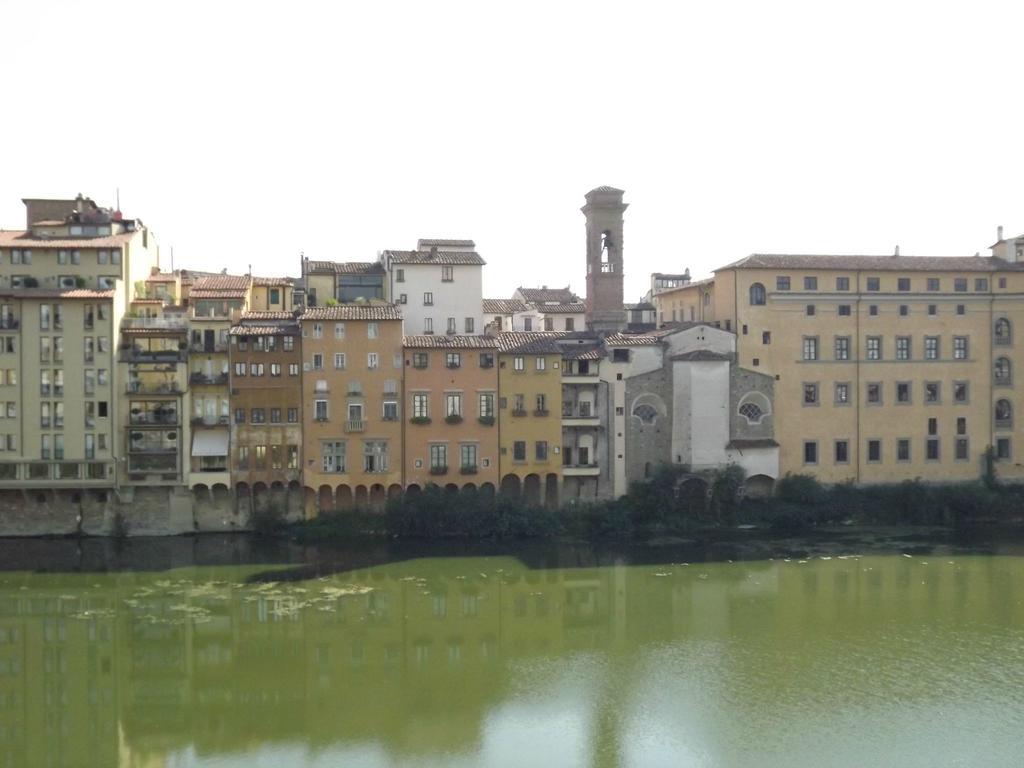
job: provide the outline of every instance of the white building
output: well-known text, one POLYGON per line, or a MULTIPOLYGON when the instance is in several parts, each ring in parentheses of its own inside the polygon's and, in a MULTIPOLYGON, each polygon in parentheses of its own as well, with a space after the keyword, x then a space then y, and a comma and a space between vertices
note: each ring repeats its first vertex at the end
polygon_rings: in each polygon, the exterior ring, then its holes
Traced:
POLYGON ((382 252, 380 260, 387 274, 388 295, 401 309, 406 334, 478 334, 483 332, 484 324, 482 289, 482 267, 486 262, 475 252, 475 243, 470 240, 451 240, 419 239, 416 250, 408 251, 389 250, 382 252))
POLYGON ((532 312, 523 313, 523 327, 514 330, 533 331, 562 331, 575 332, 585 330, 585 306, 581 298, 572 292, 568 286, 564 288, 550 288, 543 286, 539 288, 518 287, 512 300, 523 301, 532 312))
POLYGON ((536 318, 535 310, 530 309, 523 301, 516 299, 486 299, 482 300, 485 325, 491 327, 497 332, 524 331, 524 317, 536 318))

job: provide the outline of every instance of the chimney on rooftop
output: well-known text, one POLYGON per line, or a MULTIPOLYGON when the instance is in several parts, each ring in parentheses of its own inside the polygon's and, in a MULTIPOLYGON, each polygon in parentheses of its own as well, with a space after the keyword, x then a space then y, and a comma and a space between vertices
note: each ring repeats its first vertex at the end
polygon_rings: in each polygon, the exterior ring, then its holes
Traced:
POLYGON ((897 244, 895 247, 894 253, 893 255, 897 257, 900 255, 900 246, 897 244))
POLYGON ((999 242, 1003 240, 1003 227, 1004 226, 1000 225, 997 228, 997 242, 999 242))
POLYGON ((437 246, 436 245, 432 245, 430 249, 430 259, 436 259, 438 252, 437 246))

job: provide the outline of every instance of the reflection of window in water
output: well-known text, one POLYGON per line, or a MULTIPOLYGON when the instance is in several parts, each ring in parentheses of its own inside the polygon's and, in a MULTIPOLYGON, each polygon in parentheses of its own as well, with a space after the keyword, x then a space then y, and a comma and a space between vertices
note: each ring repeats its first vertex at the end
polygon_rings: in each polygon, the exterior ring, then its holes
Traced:
POLYGON ((478 617, 479 600, 479 596, 475 594, 464 594, 462 598, 462 612, 464 617, 478 617))
POLYGON ((447 605, 446 594, 442 593, 434 593, 432 596, 432 602, 433 614, 435 617, 442 618, 446 617, 447 611, 447 605))
POLYGON ((448 662, 450 666, 455 666, 459 664, 461 660, 461 641, 450 641, 447 648, 448 652, 448 662))
POLYGON ((517 595, 515 599, 514 605, 515 617, 525 617, 527 612, 527 600, 526 595, 517 595))
POLYGON ((548 603, 547 596, 543 594, 539 594, 535 596, 535 612, 538 617, 545 617, 548 613, 548 603))
POLYGON ((414 645, 416 662, 420 667, 424 666, 429 662, 430 652, 430 647, 428 642, 424 641, 420 641, 414 645))

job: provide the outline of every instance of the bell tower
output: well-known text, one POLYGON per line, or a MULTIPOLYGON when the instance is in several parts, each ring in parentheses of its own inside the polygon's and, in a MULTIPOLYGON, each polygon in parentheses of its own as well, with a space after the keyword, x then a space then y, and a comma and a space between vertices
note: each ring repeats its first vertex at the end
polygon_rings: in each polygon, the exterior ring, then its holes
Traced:
POLYGON ((586 219, 586 260, 587 266, 585 316, 587 329, 600 333, 613 333, 623 330, 628 326, 623 301, 624 294, 623 273, 623 214, 628 206, 623 200, 624 191, 608 186, 600 186, 585 194, 586 203, 581 209, 586 219))

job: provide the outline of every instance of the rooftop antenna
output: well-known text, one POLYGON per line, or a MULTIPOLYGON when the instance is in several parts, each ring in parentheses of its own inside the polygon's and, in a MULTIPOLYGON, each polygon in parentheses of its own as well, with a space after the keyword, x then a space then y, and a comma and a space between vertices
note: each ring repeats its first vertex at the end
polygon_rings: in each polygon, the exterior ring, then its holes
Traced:
POLYGON ((115 210, 121 211, 120 205, 119 194, 119 188, 118 186, 115 190, 115 194, 116 204, 115 210))
POLYGON ((170 247, 170 256, 171 272, 173 275, 174 269, 174 248, 172 244, 170 247))

